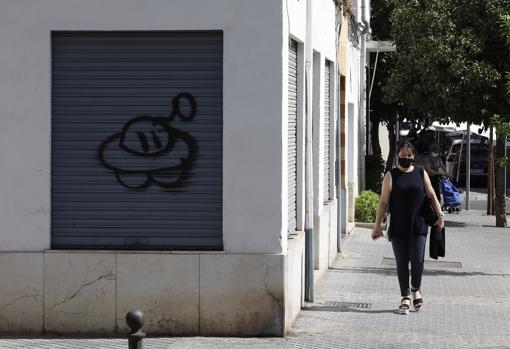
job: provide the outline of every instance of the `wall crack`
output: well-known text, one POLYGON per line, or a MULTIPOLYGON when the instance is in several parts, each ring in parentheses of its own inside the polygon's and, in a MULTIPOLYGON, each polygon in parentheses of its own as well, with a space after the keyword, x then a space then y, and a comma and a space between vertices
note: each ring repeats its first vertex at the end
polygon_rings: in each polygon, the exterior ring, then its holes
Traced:
POLYGON ((27 298, 35 298, 43 296, 39 294, 35 294, 37 295, 27 295, 21 296, 15 299, 11 302, 6 304, 1 307, 0 308, 0 312, 15 304, 21 300, 27 298))
POLYGON ((102 275, 95 279, 89 282, 83 284, 71 295, 65 298, 61 301, 56 303, 50 307, 46 308, 46 310, 50 311, 74 298, 85 288, 103 279, 107 279, 111 277, 114 277, 114 274, 110 272, 110 273, 102 275))

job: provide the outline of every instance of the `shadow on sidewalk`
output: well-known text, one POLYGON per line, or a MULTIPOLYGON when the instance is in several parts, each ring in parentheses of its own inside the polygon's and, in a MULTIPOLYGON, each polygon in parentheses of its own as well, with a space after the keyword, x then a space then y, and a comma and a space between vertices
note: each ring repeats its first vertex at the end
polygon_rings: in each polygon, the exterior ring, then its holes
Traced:
POLYGON ((445 227, 464 227, 468 226, 468 224, 463 222, 452 221, 446 220, 445 223, 445 227))
MULTIPOLYGON (((471 272, 435 269, 425 269, 423 274, 430 276, 455 276, 459 277, 476 276, 491 276, 510 277, 510 274, 500 273, 471 272)), ((397 276, 396 268, 384 268, 368 267, 364 268, 356 267, 348 268, 329 268, 329 271, 336 272, 348 272, 357 273, 376 274, 386 276, 397 276)))

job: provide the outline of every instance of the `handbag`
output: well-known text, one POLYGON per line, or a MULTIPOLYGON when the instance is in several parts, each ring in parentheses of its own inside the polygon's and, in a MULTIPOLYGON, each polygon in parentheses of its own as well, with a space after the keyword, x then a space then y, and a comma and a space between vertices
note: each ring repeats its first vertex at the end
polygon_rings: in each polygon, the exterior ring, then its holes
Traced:
POLYGON ((425 222, 428 226, 433 226, 437 219, 436 213, 432 204, 431 200, 428 196, 424 195, 424 198, 422 206, 420 211, 420 215, 424 218, 425 222))

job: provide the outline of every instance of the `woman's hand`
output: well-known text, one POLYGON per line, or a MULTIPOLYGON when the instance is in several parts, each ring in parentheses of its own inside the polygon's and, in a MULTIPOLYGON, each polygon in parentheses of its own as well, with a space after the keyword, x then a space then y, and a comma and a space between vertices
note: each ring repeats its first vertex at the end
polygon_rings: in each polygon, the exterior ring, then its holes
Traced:
POLYGON ((436 226, 441 229, 445 228, 444 227, 444 220, 442 219, 438 219, 434 224, 434 226, 436 226))
POLYGON ((377 225, 375 225, 373 229, 372 234, 371 236, 373 240, 376 240, 383 236, 383 232, 381 227, 377 225))

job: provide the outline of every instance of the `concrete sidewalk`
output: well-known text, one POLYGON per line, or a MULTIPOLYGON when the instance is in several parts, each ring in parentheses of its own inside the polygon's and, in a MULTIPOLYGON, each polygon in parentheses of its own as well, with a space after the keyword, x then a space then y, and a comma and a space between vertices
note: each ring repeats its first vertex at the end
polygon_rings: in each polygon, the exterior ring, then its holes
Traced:
MULTIPOLYGON (((488 199, 487 188, 471 188, 470 195, 470 210, 480 210, 486 212, 487 208, 487 203, 488 199)), ((461 191, 462 205, 462 209, 465 209, 466 205, 466 193, 465 188, 459 188, 461 191)), ((506 195, 506 212, 508 216, 510 213, 510 196, 506 195)))
MULTIPOLYGON (((199 337, 177 338, 148 338, 144 343, 145 349, 183 348, 402 348, 510 348, 510 229, 493 228, 493 217, 487 217, 480 211, 463 211, 459 214, 447 215, 447 257, 437 261, 427 259, 422 288, 425 308, 419 313, 412 311, 406 316, 395 314, 400 301, 399 290, 390 243, 385 238, 374 242, 370 238, 370 230, 358 228, 344 241, 344 257, 336 261, 332 269, 328 270, 317 284, 315 302, 301 312, 290 334, 285 338, 207 338, 199 337)), ((29 348, 33 349, 60 348, 79 349, 86 348, 127 349, 127 339, 0 339, 0 348, 29 348)))
POLYGON ((399 291, 391 248, 387 240, 370 241, 368 229, 357 229, 345 243, 346 257, 323 277, 318 288, 316 304, 309 310, 305 310, 294 326, 293 335, 316 334, 319 326, 328 344, 343 343, 340 347, 393 348, 406 346, 410 348, 510 348, 510 234, 510 229, 493 228, 484 226, 493 223, 494 217, 486 217, 480 212, 464 211, 459 214, 448 216, 446 257, 437 261, 429 259, 427 245, 427 259, 422 287, 425 308, 419 313, 412 312, 407 316, 393 314, 400 300, 399 291))

